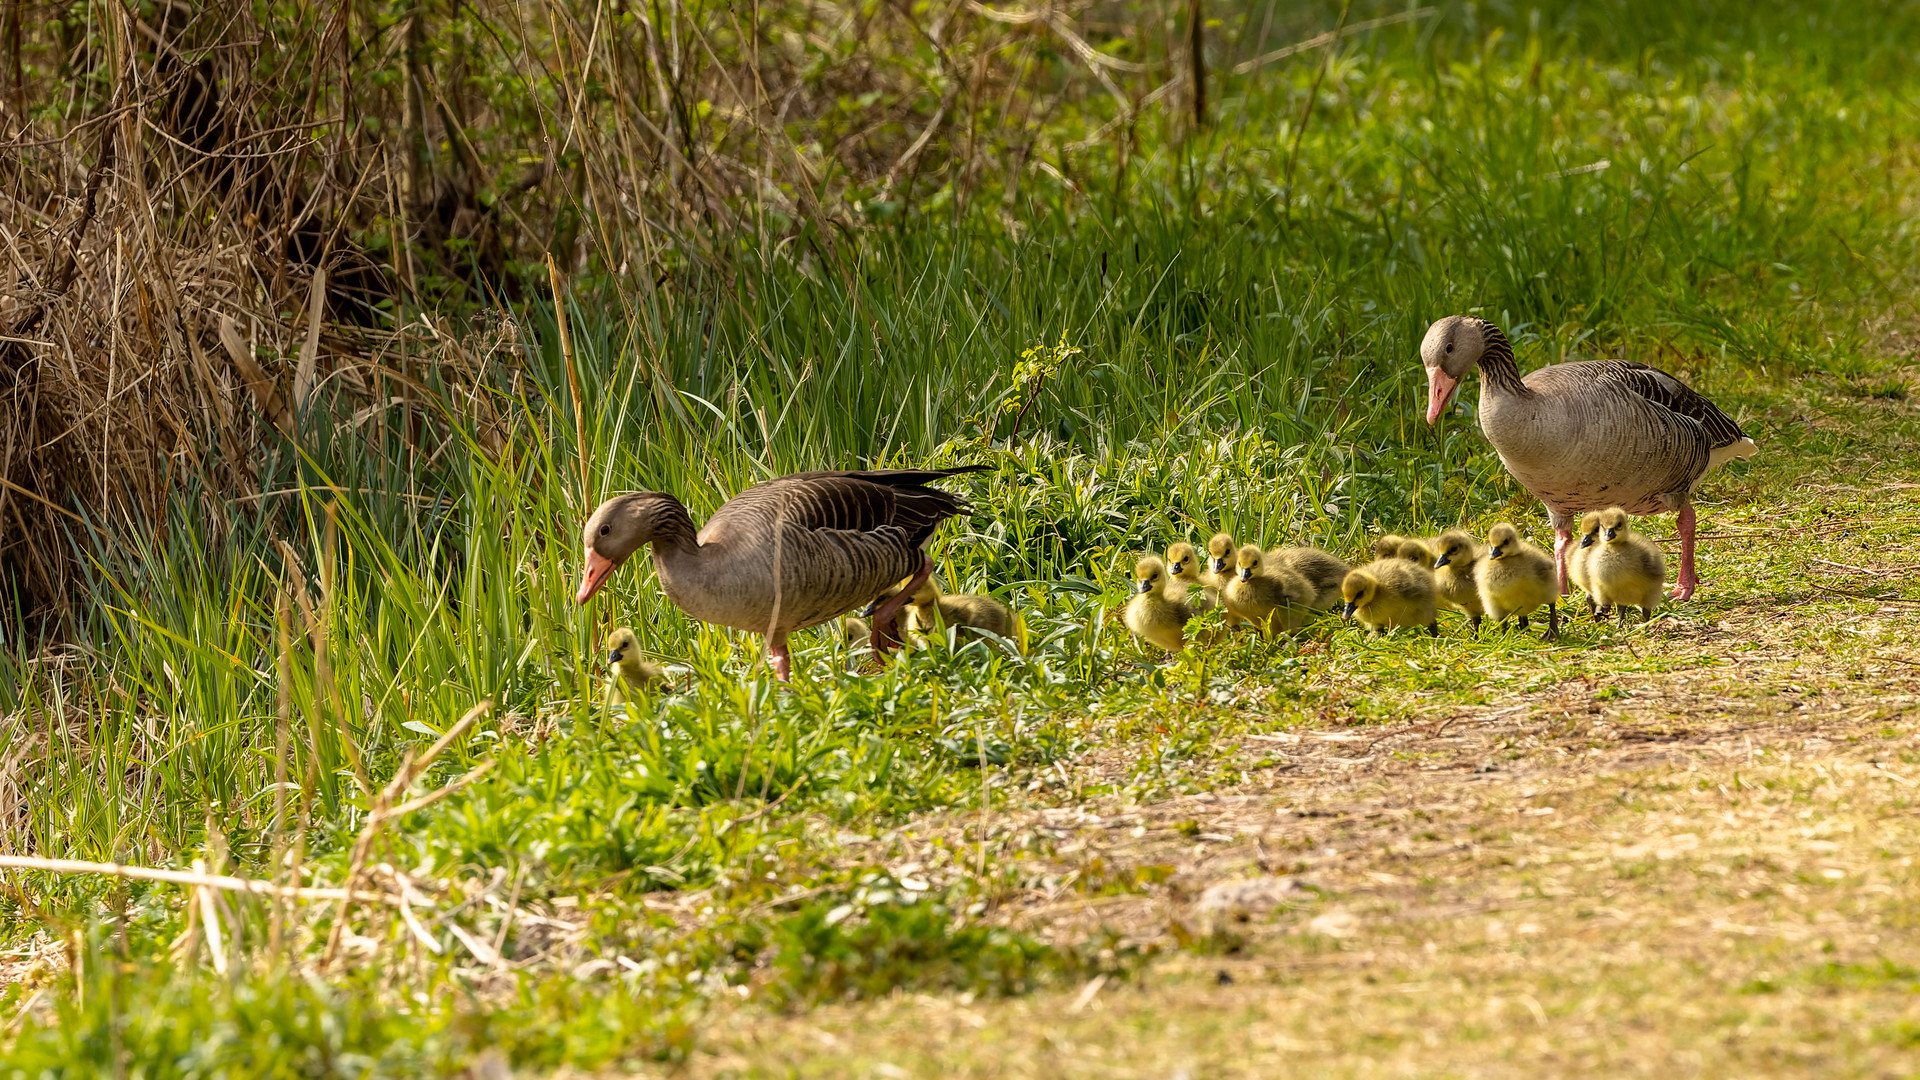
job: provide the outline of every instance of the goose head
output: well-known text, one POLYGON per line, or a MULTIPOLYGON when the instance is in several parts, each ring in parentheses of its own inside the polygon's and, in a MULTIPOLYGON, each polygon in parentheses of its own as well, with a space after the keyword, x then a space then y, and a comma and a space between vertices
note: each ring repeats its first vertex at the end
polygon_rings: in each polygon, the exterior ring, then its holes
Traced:
POLYGON ((672 496, 659 492, 639 492, 611 498, 599 506, 583 528, 585 564, 575 602, 583 604, 602 588, 609 577, 623 562, 664 532, 674 522, 685 519, 685 511, 672 496))
POLYGON ((1133 582, 1133 592, 1140 594, 1163 594, 1167 578, 1165 565, 1159 557, 1149 555, 1138 560, 1134 569, 1133 582))
POLYGON ((1629 515, 1621 508, 1613 507, 1599 513, 1599 538, 1606 543, 1625 539, 1631 532, 1629 515))
POLYGON ((1465 375, 1480 361, 1487 344, 1481 320, 1466 316, 1450 316, 1432 323, 1421 345, 1421 359, 1427 373, 1429 389, 1428 421, 1431 425, 1453 400, 1465 375))
POLYGON ((1248 581, 1258 574, 1262 564, 1263 554, 1257 545, 1249 544, 1241 547, 1235 557, 1236 572, 1240 581, 1248 581))
POLYGON ((1591 546, 1601 540, 1600 512, 1590 511, 1583 515, 1580 520, 1577 535, 1579 539, 1579 546, 1583 548, 1591 546))
POLYGON ((1228 533, 1216 533, 1208 542, 1209 562, 1209 570, 1216 575, 1225 575, 1234 563, 1236 556, 1232 538, 1228 533))
POLYGON ((1520 539, 1517 529, 1512 524, 1502 523, 1495 525, 1488 535, 1487 541, 1489 549, 1487 554, 1489 559, 1498 560, 1511 554, 1511 550, 1518 547, 1520 539))
POLYGON ((1199 570, 1199 558, 1193 545, 1184 541, 1171 544, 1166 551, 1166 568, 1169 575, 1176 580, 1197 581, 1199 570))
POLYGON ((1462 564, 1471 562, 1476 543, 1473 537, 1464 530, 1455 529, 1447 531, 1438 537, 1434 546, 1436 556, 1432 565, 1436 569, 1458 562, 1462 564))
POLYGON ((1364 569, 1358 569, 1350 572, 1342 582, 1342 593, 1345 603, 1342 614, 1344 619, 1352 619, 1358 607, 1371 602, 1375 597, 1379 588, 1379 583, 1373 575, 1364 569))

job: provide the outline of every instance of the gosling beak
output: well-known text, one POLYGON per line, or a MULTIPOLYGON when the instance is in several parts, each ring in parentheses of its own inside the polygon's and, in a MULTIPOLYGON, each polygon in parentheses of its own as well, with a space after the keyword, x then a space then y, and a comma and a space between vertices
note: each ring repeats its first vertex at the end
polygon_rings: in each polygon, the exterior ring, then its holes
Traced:
POLYGON ((1343 619, 1352 619, 1358 604, 1353 601, 1348 601, 1344 606, 1342 614, 1343 619))
POLYGON ((589 547, 585 552, 585 563, 580 585, 576 597, 576 604, 584 604, 599 591, 618 564, 589 547))
POLYGON ((1451 560, 1451 552, 1440 555, 1433 564, 1435 569, 1448 565, 1451 560))
POLYGON ((861 610, 860 614, 864 617, 871 618, 875 613, 890 597, 886 596, 881 596, 875 598, 871 603, 861 610))
POLYGON ((1226 562, 1224 559, 1216 558, 1211 560, 1210 564, 1212 572, 1216 574, 1223 573, 1226 569, 1226 562))
POLYGON ((1580 543, 1580 547, 1585 548, 1593 545, 1597 536, 1597 531, 1595 532, 1586 534, 1582 536, 1580 543))
POLYGON ((1143 594, 1149 592, 1151 588, 1151 583, 1144 580, 1136 581, 1134 590, 1136 593, 1143 594))
POLYGON ((1253 574, 1251 568, 1241 567, 1238 571, 1238 576, 1241 581, 1250 581, 1253 574))
POLYGON ((1611 528, 1606 530, 1605 539, 1609 541, 1616 539, 1617 535, 1617 529, 1611 528))
POLYGON ((1429 393, 1429 405, 1427 413, 1427 419, 1430 425, 1434 424, 1439 416, 1452 402, 1458 390, 1459 380, 1447 374, 1438 366, 1428 369, 1429 393))
POLYGON ((1493 559, 1498 559, 1503 556, 1504 546, 1495 546, 1489 552, 1489 557, 1493 559))
POLYGON ((609 651, 608 660, 610 664, 618 664, 622 660, 623 654, 623 650, 619 649, 609 651))

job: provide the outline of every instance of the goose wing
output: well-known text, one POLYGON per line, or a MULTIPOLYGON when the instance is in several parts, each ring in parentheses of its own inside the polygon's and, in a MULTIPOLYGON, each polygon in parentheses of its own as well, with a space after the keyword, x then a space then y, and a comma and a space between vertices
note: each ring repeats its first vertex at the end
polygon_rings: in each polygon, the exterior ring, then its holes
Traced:
POLYGON ((1673 376, 1657 368, 1639 362, 1616 360, 1591 361, 1583 365, 1595 388, 1630 394, 1666 412, 1693 420, 1703 429, 1713 449, 1728 446, 1745 437, 1738 424, 1711 401, 1673 376))

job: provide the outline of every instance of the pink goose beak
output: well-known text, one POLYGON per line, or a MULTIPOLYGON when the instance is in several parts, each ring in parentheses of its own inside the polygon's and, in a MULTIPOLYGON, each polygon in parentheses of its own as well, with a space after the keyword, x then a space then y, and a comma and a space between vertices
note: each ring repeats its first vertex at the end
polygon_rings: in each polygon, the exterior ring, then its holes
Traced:
POLYGON ((1459 380, 1450 376, 1438 367, 1428 368, 1429 396, 1429 405, 1427 413, 1427 420, 1430 425, 1434 424, 1439 416, 1452 402, 1459 386, 1459 380))
POLYGON ((585 552, 585 564, 579 588, 576 597, 576 604, 584 604, 604 585, 617 564, 588 547, 585 552))

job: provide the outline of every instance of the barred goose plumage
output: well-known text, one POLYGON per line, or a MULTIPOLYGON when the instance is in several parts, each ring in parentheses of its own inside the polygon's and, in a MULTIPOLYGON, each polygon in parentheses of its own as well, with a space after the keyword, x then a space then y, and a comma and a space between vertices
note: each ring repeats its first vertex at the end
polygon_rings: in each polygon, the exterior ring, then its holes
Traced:
POLYGON ((1559 592, 1567 590, 1570 529, 1580 513, 1619 505, 1635 516, 1676 511, 1681 542, 1681 569, 1672 597, 1687 600, 1699 583, 1694 564, 1695 514, 1690 497, 1704 473, 1725 461, 1754 455, 1759 447, 1716 405, 1663 370, 1627 360, 1581 361, 1549 366, 1520 377, 1507 337, 1491 323, 1469 316, 1450 316, 1432 324, 1420 348, 1429 383, 1428 422, 1433 423, 1454 398, 1463 379, 1477 366, 1481 372, 1479 423, 1509 472, 1547 507, 1554 532, 1559 592))
POLYGON ((946 469, 803 472, 752 485, 721 506, 697 532, 685 507, 669 493, 646 491, 609 498, 594 513, 584 527, 585 565, 576 601, 585 604, 625 560, 650 543, 661 586, 675 605, 695 619, 765 635, 777 676, 789 679, 788 633, 829 621, 895 589, 904 578, 912 580, 874 614, 871 644, 878 653, 898 643, 894 617, 933 570, 924 549, 940 523, 969 509, 961 496, 925 486, 932 481, 985 469, 985 465, 946 469))

